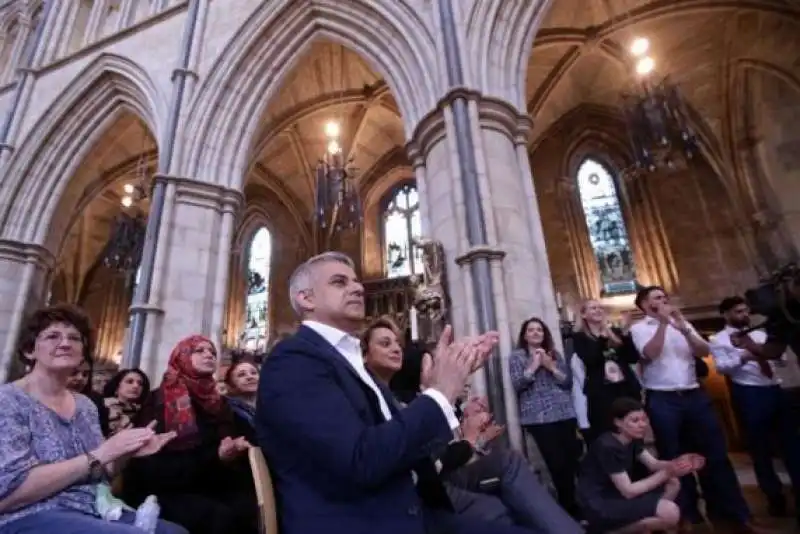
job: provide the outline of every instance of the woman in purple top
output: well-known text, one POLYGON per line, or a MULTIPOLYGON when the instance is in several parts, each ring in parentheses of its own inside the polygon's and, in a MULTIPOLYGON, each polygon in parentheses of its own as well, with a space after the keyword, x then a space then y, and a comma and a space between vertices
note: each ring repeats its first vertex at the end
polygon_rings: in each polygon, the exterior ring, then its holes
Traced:
MULTIPOLYGON (((96 405, 86 397, 70 391, 67 386, 70 377, 92 350, 91 329, 88 320, 80 310, 69 306, 57 306, 36 311, 22 331, 19 353, 32 369, 25 377, 16 382, 0 386, 0 531, 4 534, 138 534, 143 532, 132 525, 134 514, 127 512, 116 522, 105 521, 96 513, 96 496, 99 484, 108 481, 132 456, 145 456, 156 452, 173 436, 156 434, 149 428, 124 430, 107 440, 103 440, 96 405)), ((156 534, 187 534, 183 528, 161 521, 156 534)))

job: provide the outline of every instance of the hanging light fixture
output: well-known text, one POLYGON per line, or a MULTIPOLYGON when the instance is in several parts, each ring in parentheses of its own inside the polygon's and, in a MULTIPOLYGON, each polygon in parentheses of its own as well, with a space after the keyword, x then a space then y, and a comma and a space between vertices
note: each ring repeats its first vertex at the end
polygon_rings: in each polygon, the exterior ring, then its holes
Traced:
POLYGON ((362 221, 362 210, 357 186, 356 171, 352 164, 352 157, 345 161, 345 157, 340 139, 341 127, 338 122, 330 121, 325 126, 325 134, 327 141, 327 150, 317 165, 316 174, 316 193, 315 222, 323 244, 336 232, 359 228, 362 221))
POLYGON ((146 232, 147 220, 141 205, 142 201, 148 197, 151 186, 150 182, 146 144, 147 140, 145 136, 142 145, 142 150, 137 163, 134 180, 123 185, 123 194, 120 199, 122 210, 117 214, 107 243, 103 252, 102 260, 104 265, 125 275, 133 283, 141 261, 146 232))
POLYGON ((635 157, 635 164, 628 172, 629 176, 661 170, 674 170, 686 168, 699 149, 697 139, 689 124, 686 105, 677 87, 665 77, 655 81, 656 61, 649 55, 650 43, 648 39, 639 36, 631 42, 629 52, 634 61, 634 71, 635 81, 633 91, 622 93, 622 100, 628 132, 635 157))

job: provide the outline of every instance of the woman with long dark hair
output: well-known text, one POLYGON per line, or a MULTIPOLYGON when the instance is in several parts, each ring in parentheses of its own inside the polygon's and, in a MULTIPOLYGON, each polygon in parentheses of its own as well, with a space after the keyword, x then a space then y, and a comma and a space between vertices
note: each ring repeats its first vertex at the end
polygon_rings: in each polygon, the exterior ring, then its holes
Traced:
POLYGON ((103 392, 104 404, 108 414, 108 428, 110 436, 124 429, 134 427, 134 421, 150 393, 150 381, 146 374, 139 369, 124 369, 115 374, 106 385, 103 392))
POLYGON ((536 442, 549 471, 561 505, 572 515, 577 515, 578 511, 575 501, 575 478, 582 449, 578 436, 578 426, 571 394, 572 376, 570 368, 563 356, 556 351, 551 331, 541 319, 534 317, 522 323, 517 342, 517 348, 510 354, 509 361, 511 380, 518 397, 521 424, 536 442))

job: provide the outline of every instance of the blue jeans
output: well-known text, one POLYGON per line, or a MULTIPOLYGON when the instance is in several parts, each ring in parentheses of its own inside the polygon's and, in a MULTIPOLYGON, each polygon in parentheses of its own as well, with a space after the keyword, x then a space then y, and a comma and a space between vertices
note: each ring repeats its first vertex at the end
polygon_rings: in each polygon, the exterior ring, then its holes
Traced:
MULTIPOLYGON (((1 534, 144 534, 142 530, 133 526, 135 514, 130 512, 124 512, 122 518, 118 521, 111 522, 75 511, 58 509, 37 512, 21 518, 0 528, 1 534)), ((161 520, 155 534, 190 534, 187 530, 178 525, 161 520)))
POLYGON ((782 484, 774 468, 770 436, 777 435, 783 459, 793 487, 796 501, 800 506, 800 431, 791 411, 786 394, 779 386, 748 386, 731 383, 732 400, 745 434, 748 451, 752 459, 755 473, 759 487, 772 504, 781 504, 784 499, 782 484))
MULTIPOLYGON (((740 524, 748 522, 751 518, 749 508, 743 496, 739 482, 728 455, 724 432, 717 418, 710 398, 704 390, 698 388, 693 390, 678 392, 665 392, 648 390, 646 400, 647 410, 655 437, 659 457, 665 460, 671 460, 694 448, 706 458, 706 465, 701 474, 705 483, 703 488, 711 494, 705 497, 715 503, 715 511, 725 519, 740 524), (703 438, 693 440, 686 435, 703 438)), ((697 506, 695 482, 690 475, 681 479, 682 488, 677 500, 683 518, 695 523, 700 516, 697 506)))

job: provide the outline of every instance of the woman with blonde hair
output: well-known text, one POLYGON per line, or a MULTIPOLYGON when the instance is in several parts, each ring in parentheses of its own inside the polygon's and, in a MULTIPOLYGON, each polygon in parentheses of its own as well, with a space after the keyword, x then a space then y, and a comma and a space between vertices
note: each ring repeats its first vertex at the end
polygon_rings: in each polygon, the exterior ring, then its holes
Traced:
POLYGON ((612 429, 610 407, 617 398, 625 397, 639 399, 641 395, 641 386, 631 366, 639 361, 639 355, 630 338, 623 330, 612 326, 605 308, 600 301, 590 299, 583 302, 580 307, 573 338, 573 350, 576 357, 572 357, 572 367, 575 378, 575 388, 583 395, 586 408, 586 416, 581 423, 583 438, 588 445, 598 436, 612 429))

